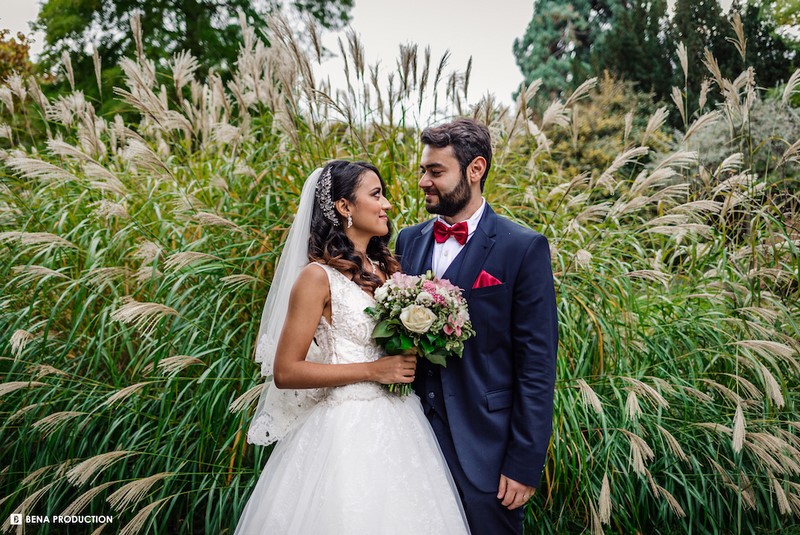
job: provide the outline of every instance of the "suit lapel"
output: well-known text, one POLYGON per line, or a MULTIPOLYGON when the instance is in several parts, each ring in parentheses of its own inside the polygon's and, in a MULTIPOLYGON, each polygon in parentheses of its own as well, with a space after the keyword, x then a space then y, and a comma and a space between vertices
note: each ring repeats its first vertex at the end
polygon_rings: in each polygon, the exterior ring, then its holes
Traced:
POLYGON ((414 239, 410 246, 411 255, 408 263, 406 266, 408 275, 417 275, 424 274, 427 270, 431 268, 428 261, 431 255, 432 249, 433 237, 432 232, 434 220, 431 220, 422 227, 419 233, 414 239))

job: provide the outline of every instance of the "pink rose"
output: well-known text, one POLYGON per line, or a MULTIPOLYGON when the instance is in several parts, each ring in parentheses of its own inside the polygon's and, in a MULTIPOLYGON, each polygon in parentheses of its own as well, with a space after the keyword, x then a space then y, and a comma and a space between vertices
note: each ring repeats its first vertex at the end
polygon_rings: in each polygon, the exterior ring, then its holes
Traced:
POLYGON ((409 289, 414 287, 416 282, 417 278, 397 272, 392 275, 392 280, 398 288, 403 289, 409 289))
POLYGON ((452 283, 446 279, 441 279, 437 282, 439 282, 439 286, 443 289, 457 294, 460 293, 460 288, 452 283))

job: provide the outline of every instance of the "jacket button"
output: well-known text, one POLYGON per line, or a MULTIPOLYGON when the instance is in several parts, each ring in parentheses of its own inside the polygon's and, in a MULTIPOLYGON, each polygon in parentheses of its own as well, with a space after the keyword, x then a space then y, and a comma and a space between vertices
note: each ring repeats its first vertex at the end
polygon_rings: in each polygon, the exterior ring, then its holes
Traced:
POLYGON ((430 399, 434 399, 435 398, 435 394, 434 392, 430 392, 429 391, 428 396, 430 399))

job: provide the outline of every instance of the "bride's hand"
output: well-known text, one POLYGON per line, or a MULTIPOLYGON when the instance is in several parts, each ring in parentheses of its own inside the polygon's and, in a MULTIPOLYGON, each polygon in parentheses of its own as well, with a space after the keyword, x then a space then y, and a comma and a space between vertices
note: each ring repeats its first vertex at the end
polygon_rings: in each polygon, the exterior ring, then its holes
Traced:
POLYGON ((373 380, 382 384, 406 383, 410 383, 414 380, 417 357, 413 354, 404 354, 400 355, 384 356, 371 363, 373 367, 373 380))

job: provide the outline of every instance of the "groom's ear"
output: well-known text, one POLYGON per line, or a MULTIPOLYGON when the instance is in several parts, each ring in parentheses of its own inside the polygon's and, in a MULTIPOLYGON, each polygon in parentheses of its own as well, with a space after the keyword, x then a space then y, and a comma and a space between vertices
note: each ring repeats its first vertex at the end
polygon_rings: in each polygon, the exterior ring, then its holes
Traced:
POLYGON ((480 183, 481 179, 482 179, 487 168, 487 163, 485 158, 481 156, 476 156, 472 161, 467 167, 467 176, 470 183, 480 183))

